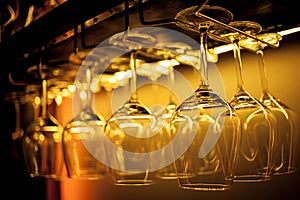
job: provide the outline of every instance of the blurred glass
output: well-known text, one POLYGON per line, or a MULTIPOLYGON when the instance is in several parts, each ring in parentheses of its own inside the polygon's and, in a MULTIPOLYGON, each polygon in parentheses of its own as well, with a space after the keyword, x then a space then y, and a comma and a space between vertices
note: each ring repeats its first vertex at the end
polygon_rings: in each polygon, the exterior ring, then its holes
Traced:
POLYGON ((105 150, 102 141, 104 127, 106 122, 98 113, 97 115, 93 108, 94 102, 93 104, 92 73, 92 66, 87 66, 80 70, 86 70, 82 77, 77 77, 75 84, 76 90, 73 95, 73 101, 78 101, 76 105, 82 106, 79 108, 73 108, 78 110, 76 116, 65 125, 63 133, 63 148, 64 156, 68 177, 76 179, 82 179, 91 180, 102 179, 106 174, 106 166, 97 159, 93 153, 96 152, 99 154, 105 154, 105 150))
POLYGON ((107 124, 105 128, 105 133, 112 143, 117 147, 114 151, 109 153, 110 163, 109 173, 112 180, 115 185, 149 185, 155 183, 154 174, 148 167, 151 161, 149 157, 146 161, 143 156, 152 151, 151 137, 157 121, 151 110, 142 103, 139 99, 137 89, 137 77, 138 59, 137 61, 138 49, 142 48, 146 45, 154 45, 157 39, 150 35, 133 30, 128 31, 116 34, 110 38, 109 43, 119 48, 128 50, 129 54, 129 64, 132 74, 130 81, 131 90, 130 91, 130 98, 123 105, 113 112, 112 116, 107 120, 107 124))
MULTIPOLYGON (((274 149, 274 156, 273 160, 274 164, 274 175, 285 174, 295 172, 297 167, 297 157, 299 156, 297 146, 297 141, 299 137, 298 117, 294 111, 279 99, 277 98, 270 92, 268 84, 266 67, 265 63, 263 49, 268 45, 253 39, 247 39, 240 41, 240 45, 244 48, 250 49, 256 53, 258 58, 258 62, 261 81, 262 89, 262 94, 260 100, 265 106, 269 108, 276 118, 277 122, 276 126, 277 132, 276 141, 274 149)), ((274 45, 279 46, 282 36, 276 33, 266 33, 257 35, 258 38, 274 45)))
POLYGON ((208 191, 220 191, 230 189, 233 183, 234 171, 240 138, 240 121, 233 108, 218 94, 210 87, 208 76, 207 47, 207 30, 212 23, 197 15, 197 11, 227 23, 232 20, 232 13, 224 8, 216 6, 204 5, 200 10, 195 6, 183 10, 176 15, 176 19, 179 27, 199 33, 200 39, 199 65, 195 65, 202 77, 199 82, 199 85, 192 95, 185 99, 174 112, 171 121, 171 133, 175 133, 180 139, 179 144, 173 145, 173 153, 179 150, 184 152, 175 162, 175 167, 177 175, 179 186, 184 189, 208 191))
POLYGON ((42 83, 42 99, 37 95, 34 100, 33 105, 35 112, 34 119, 32 123, 28 125, 25 132, 23 142, 23 150, 25 163, 27 168, 27 172, 30 177, 40 177, 60 179, 61 177, 64 164, 63 162, 62 147, 62 127, 58 121, 48 111, 47 84, 47 80, 43 78, 42 83), (41 105, 41 111, 40 108, 40 103, 41 105))
MULTIPOLYGON (((273 155, 276 136, 276 119, 270 110, 266 107, 258 100, 251 95, 245 88, 242 73, 242 63, 240 51, 239 41, 248 37, 242 34, 217 25, 210 28, 209 34, 211 38, 218 40, 230 42, 234 45, 234 58, 236 65, 236 71, 237 89, 229 103, 236 111, 242 123, 242 139, 239 153, 238 155, 234 181, 239 182, 256 182, 270 180, 273 173, 273 155)), ((248 34, 254 35, 259 33, 263 29, 260 25, 251 21, 232 21, 229 25, 248 34)))

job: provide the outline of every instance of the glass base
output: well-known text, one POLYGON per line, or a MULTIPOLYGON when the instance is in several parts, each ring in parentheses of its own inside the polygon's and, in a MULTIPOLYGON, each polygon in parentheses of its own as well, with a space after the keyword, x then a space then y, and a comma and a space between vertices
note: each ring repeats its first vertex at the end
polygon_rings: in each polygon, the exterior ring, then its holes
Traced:
POLYGON ((59 180, 61 179, 61 176, 56 174, 46 174, 48 175, 44 175, 42 176, 48 179, 52 179, 59 180))
POLYGON ((151 185, 155 184, 155 181, 151 180, 118 180, 114 182, 114 185, 127 186, 140 186, 151 185))
POLYGON ((155 176, 160 179, 170 180, 177 179, 177 174, 175 173, 169 173, 165 172, 167 173, 160 173, 155 176))
POLYGON ((29 176, 31 178, 44 178, 46 177, 39 175, 41 174, 30 173, 29 176))
POLYGON ((294 173, 296 170, 296 168, 294 167, 283 167, 278 170, 275 170, 273 173, 273 175, 281 175, 294 173))
POLYGON ((191 190, 202 191, 225 191, 231 189, 231 185, 221 184, 211 184, 199 183, 196 183, 192 184, 180 184, 179 187, 183 189, 191 190))
POLYGON ((238 175, 240 176, 235 176, 233 181, 236 182, 260 182, 267 181, 271 179, 271 176, 269 175, 238 175))
POLYGON ((82 180, 98 180, 103 179, 106 177, 103 175, 95 174, 92 174, 88 175, 70 175, 69 177, 73 179, 82 180))
POLYGON ((45 175, 38 173, 31 173, 30 172, 29 177, 34 178, 45 178, 49 179, 60 180, 61 178, 61 176, 56 174, 49 174, 45 175))

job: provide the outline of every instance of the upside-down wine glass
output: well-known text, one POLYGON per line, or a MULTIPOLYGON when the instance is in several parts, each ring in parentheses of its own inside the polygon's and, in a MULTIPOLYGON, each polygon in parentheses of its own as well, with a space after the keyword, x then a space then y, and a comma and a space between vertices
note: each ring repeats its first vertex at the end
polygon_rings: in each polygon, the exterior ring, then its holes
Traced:
MULTIPOLYGON (((165 60, 159 62, 163 62, 166 67, 168 64, 169 71, 167 75, 168 83, 173 87, 177 87, 176 84, 175 75, 174 68, 178 65, 183 65, 194 66, 194 64, 198 63, 199 59, 198 57, 199 53, 198 44, 194 49, 192 45, 181 42, 170 42, 163 42, 156 45, 159 48, 155 54, 161 56, 163 55, 164 59, 170 58, 170 61, 166 63, 165 60)), ((158 147, 163 147, 167 145, 174 139, 175 133, 171 133, 170 128, 170 121, 173 114, 179 104, 178 100, 174 94, 169 94, 168 98, 169 102, 155 113, 159 113, 157 116, 158 121, 163 123, 161 130, 158 135, 161 139, 156 143, 158 147)), ((177 177, 173 161, 171 163, 155 172, 157 178, 161 179, 166 180, 176 179, 177 177)), ((170 156, 169 151, 163 150, 162 153, 162 160, 168 161, 170 156)), ((215 62, 217 59, 216 53, 215 55, 209 54, 206 59, 210 62, 215 62)))
MULTIPOLYGON (((171 94, 169 97, 169 101, 166 106, 164 106, 161 111, 160 109, 161 114, 157 117, 158 121, 160 121, 164 123, 161 128, 161 130, 158 135, 159 138, 160 136, 160 140, 157 142, 157 146, 161 148, 162 147, 168 144, 174 136, 174 135, 171 134, 170 127, 170 121, 173 113, 178 105, 178 100, 171 94)), ((155 176, 160 179, 175 179, 177 178, 175 169, 174 164, 173 162, 168 165, 160 169, 155 172, 155 176)), ((168 159, 164 157, 169 156, 168 152, 162 151, 162 158, 165 158, 166 161, 168 159)))
MULTIPOLYGON (((265 62, 264 59, 264 54, 263 50, 267 45, 256 40, 252 39, 241 40, 240 43, 241 47, 245 47, 257 53, 258 59, 258 63, 261 81, 262 90, 262 94, 260 98, 261 102, 270 109, 275 116, 277 121, 277 135, 276 144, 275 144, 273 161, 274 165, 274 175, 285 174, 295 172, 297 167, 297 141, 299 132, 297 122, 298 117, 294 111, 279 99, 277 98, 270 92, 267 79, 265 62)), ((279 33, 265 33, 257 35, 257 37, 274 45, 279 46, 279 42, 281 41, 282 37, 279 33)))
POLYGON ((11 102, 14 106, 15 116, 15 129, 11 134, 11 139, 10 154, 12 163, 11 163, 10 167, 12 167, 12 171, 16 174, 23 174, 24 172, 24 162, 22 150, 22 144, 24 133, 23 129, 21 125, 21 118, 23 104, 25 104, 26 103, 24 91, 16 91, 12 91, 5 94, 4 98, 1 98, 1 104, 3 100, 3 102, 11 104, 11 102))
MULTIPOLYGON (((276 119, 269 109, 266 108, 260 101, 255 98, 245 89, 242 71, 242 63, 241 59, 239 41, 248 37, 242 34, 220 26, 216 25, 209 30, 209 36, 213 39, 230 42, 234 45, 234 56, 236 67, 237 91, 231 99, 229 103, 235 109, 238 114, 242 124, 242 139, 239 153, 238 155, 234 181, 237 182, 256 182, 270 180, 273 170, 273 164, 272 159, 274 148, 276 133, 276 119)), ((251 35, 254 35, 260 32, 262 28, 259 24, 251 21, 235 21, 228 24, 232 27, 251 35)))
POLYGON ((24 95, 17 92, 12 92, 11 95, 11 100, 13 101, 15 109, 15 131, 11 134, 12 144, 12 153, 13 161, 15 162, 16 166, 15 165, 17 174, 18 173, 23 170, 22 168, 24 163, 24 162, 22 154, 22 142, 24 134, 24 131, 21 126, 21 107, 22 99, 24 99, 24 95))
POLYGON ((64 165, 63 161, 62 146, 62 132, 63 128, 53 115, 48 112, 48 97, 47 99, 48 88, 47 79, 43 77, 42 82, 42 100, 38 97, 35 98, 35 103, 36 107, 40 107, 38 102, 41 102, 41 110, 38 108, 35 109, 35 115, 34 119, 32 123, 28 125, 25 132, 23 142, 23 148, 24 158, 29 176, 32 177, 42 177, 49 178, 60 179, 62 175, 62 169, 64 165))
POLYGON ((93 90, 92 86, 93 62, 82 62, 80 70, 84 73, 78 73, 75 83, 76 90, 73 95, 73 99, 74 105, 73 109, 75 114, 74 118, 65 125, 63 133, 63 148, 64 156, 68 177, 75 179, 88 180, 95 180, 104 178, 106 174, 106 166, 95 157, 94 152, 105 155, 105 151, 102 138, 104 130, 105 122, 104 118, 93 109, 93 90))
POLYGON ((185 189, 211 191, 221 191, 230 189, 233 181, 233 171, 239 144, 240 130, 240 121, 234 110, 226 101, 223 97, 218 94, 210 87, 208 77, 207 46, 207 30, 212 22, 198 16, 196 12, 200 12, 206 15, 221 21, 224 23, 229 23, 233 17, 232 13, 223 7, 204 5, 200 11, 194 6, 181 11, 176 16, 177 25, 182 28, 200 33, 200 45, 199 66, 195 66, 199 71, 201 77, 198 88, 193 94, 184 100, 175 111, 171 120, 171 132, 176 133, 180 139, 179 143, 173 143, 173 150, 175 155, 178 150, 184 152, 179 158, 175 160, 175 166, 179 187, 185 189))
POLYGON ((174 67, 181 64, 178 59, 178 50, 182 53, 187 49, 192 48, 188 44, 172 42, 164 42, 155 44, 157 48, 147 49, 146 54, 151 58, 151 62, 147 62, 143 64, 142 69, 145 65, 149 69, 147 73, 150 80, 155 81, 151 85, 151 89, 153 89, 153 96, 159 95, 161 100, 163 98, 166 102, 162 101, 158 104, 154 104, 158 101, 152 98, 152 105, 150 109, 157 120, 156 131, 156 135, 152 137, 152 143, 155 147, 154 151, 159 149, 160 153, 159 158, 160 165, 159 169, 155 170, 155 177, 159 179, 176 179, 176 174, 172 159, 171 149, 167 147, 169 147, 170 142, 173 138, 169 129, 169 125, 172 114, 175 110, 178 104, 178 100, 176 96, 172 90, 164 89, 160 85, 166 84, 171 88, 176 87, 174 67), (158 79, 162 74, 167 76, 158 79), (155 80, 152 78, 156 76, 155 80))
POLYGON ((156 39, 150 35, 133 30, 129 30, 127 31, 116 34, 110 38, 109 43, 117 47, 128 50, 130 59, 129 60, 129 65, 132 75, 130 84, 131 86, 131 95, 128 101, 116 110, 107 121, 105 128, 105 134, 116 147, 112 152, 107 152, 110 159, 109 173, 115 185, 131 185, 135 186, 150 185, 155 183, 154 177, 154 173, 149 167, 151 164, 150 153, 153 145, 151 142, 151 138, 156 121, 155 117, 147 107, 139 100, 136 85, 137 87, 137 77, 136 70, 138 62, 136 58, 138 54, 138 50, 144 47, 148 44, 153 45, 156 41, 156 39))

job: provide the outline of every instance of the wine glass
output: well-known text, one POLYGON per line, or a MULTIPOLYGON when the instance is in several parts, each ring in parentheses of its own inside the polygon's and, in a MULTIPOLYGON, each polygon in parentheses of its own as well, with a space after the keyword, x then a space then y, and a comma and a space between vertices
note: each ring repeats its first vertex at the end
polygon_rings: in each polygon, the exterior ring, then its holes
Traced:
MULTIPOLYGON (((277 130, 277 137, 275 146, 274 151, 274 156, 273 160, 274 166, 274 175, 284 174, 291 173, 296 171, 297 139, 298 130, 297 127, 297 116, 295 112, 289 107, 279 99, 274 96, 270 91, 268 85, 266 73, 266 69, 263 50, 267 45, 263 43, 257 41, 253 39, 246 39, 240 41, 241 47, 249 49, 257 53, 258 58, 258 62, 261 81, 262 90, 262 94, 260 98, 261 102, 270 109, 276 118, 277 122, 276 126, 277 130)), ((271 43, 276 46, 279 46, 282 36, 277 33, 266 33, 257 35, 257 37, 264 41, 271 43)))
POLYGON ((106 123, 103 117, 95 112, 92 107, 93 106, 92 91, 92 85, 93 63, 84 64, 83 62, 80 70, 85 71, 85 73, 78 73, 75 83, 76 90, 73 96, 74 107, 75 117, 66 124, 63 131, 63 151, 68 177, 75 179, 95 180, 104 178, 106 174, 106 166, 99 161, 92 153, 97 152, 101 154, 105 154, 105 150, 101 138, 105 135, 103 134, 105 123, 106 123), (82 74, 82 77, 78 76, 82 74))
MULTIPOLYGON (((158 106, 154 105, 151 108, 152 113, 156 116, 157 120, 160 125, 160 129, 157 135, 156 143, 156 147, 160 149, 160 148, 164 147, 169 144, 172 139, 174 139, 174 135, 171 135, 170 126, 170 121, 173 113, 178 105, 179 101, 173 93, 168 91, 164 91, 166 94, 167 92, 168 100, 165 106, 158 106)), ((192 47, 188 44, 176 42, 165 42, 161 43, 156 44, 157 49, 152 53, 158 57, 162 57, 162 61, 158 62, 163 62, 169 60, 168 65, 167 63, 164 65, 168 66, 167 81, 172 87, 176 87, 174 68, 177 65, 187 60, 185 59, 180 59, 180 56, 186 55, 186 52, 192 50, 192 47)), ((166 166, 155 171, 155 176, 160 179, 166 180, 175 179, 177 178, 175 168, 173 162, 172 162, 166 166)), ((161 155, 162 161, 167 162, 169 159, 170 151, 165 149, 161 151, 161 155)))
POLYGON ((12 159, 12 161, 11 165, 9 166, 14 168, 12 169, 14 173, 19 175, 24 173, 24 161, 22 151, 22 144, 24 133, 24 131, 21 125, 21 118, 22 108, 25 103, 25 98, 24 91, 19 91, 19 88, 18 90, 14 90, 9 92, 5 94, 4 98, 1 98, 1 102, 9 103, 10 104, 12 103, 14 107, 15 113, 15 130, 10 134, 11 138, 10 155, 12 159))
POLYGON ((146 106, 139 101, 136 85, 137 87, 137 77, 136 70, 138 62, 136 58, 138 55, 138 50, 144 47, 148 44, 152 45, 157 40, 150 35, 133 30, 131 30, 116 34, 109 39, 109 43, 120 48, 125 49, 129 51, 128 55, 130 59, 128 63, 132 73, 131 82, 131 91, 132 93, 129 100, 116 110, 107 121, 105 128, 105 134, 116 147, 114 152, 108 152, 110 159, 109 173, 115 185, 132 185, 136 186, 141 185, 150 185, 155 183, 154 174, 149 167, 150 158, 146 158, 140 155, 147 155, 147 153, 151 151, 152 145, 150 140, 156 122, 156 118, 146 106))
POLYGON ((26 129, 23 140, 23 148, 24 158, 29 176, 32 177, 42 177, 49 178, 60 179, 62 174, 63 161, 62 150, 62 127, 58 121, 48 111, 48 105, 47 90, 48 82, 46 78, 44 78, 41 85, 42 87, 42 100, 37 96, 34 102, 35 112, 35 116, 33 121, 26 129), (41 102, 41 111, 39 108, 41 102))
POLYGON ((13 96, 11 97, 14 103, 16 115, 16 123, 15 130, 12 134, 11 136, 13 140, 17 140, 23 137, 24 132, 21 126, 21 113, 20 108, 21 100, 22 96, 16 92, 13 92, 11 95, 13 96))
MULTIPOLYGON (((242 138, 240 150, 238 155, 234 181, 237 182, 256 182, 270 180, 273 170, 273 164, 272 159, 274 148, 276 133, 276 119, 269 109, 265 107, 262 103, 251 95, 245 88, 242 73, 242 64, 240 52, 239 41, 248 38, 247 36, 223 27, 216 25, 211 27, 209 34, 210 37, 217 40, 231 42, 234 46, 234 57, 236 65, 237 91, 231 99, 229 103, 235 109, 238 114, 242 124, 242 138)), ((228 24, 230 26, 251 35, 257 34, 263 29, 258 23, 250 21, 234 21, 228 24)))
MULTIPOLYGON (((178 101, 174 96, 170 95, 168 104, 156 112, 160 112, 157 117, 158 121, 165 123, 162 126, 160 131, 158 135, 160 138, 157 143, 158 148, 160 148, 166 145, 171 141, 174 136, 170 130, 170 121, 175 110, 178 105, 178 101)), ((168 165, 160 169, 155 172, 156 177, 160 179, 176 179, 177 177, 175 167, 173 162, 168 165)), ((169 152, 162 151, 162 158, 166 158, 163 160, 167 160, 167 156, 169 156, 169 152)))
POLYGON ((215 191, 230 190, 233 180, 233 172, 240 139, 240 121, 233 108, 227 103, 225 99, 214 91, 210 86, 208 78, 207 45, 207 29, 213 23, 196 15, 199 11, 211 17, 219 20, 225 23, 229 23, 233 17, 232 13, 223 7, 204 5, 201 10, 194 6, 181 11, 176 16, 177 25, 182 28, 196 32, 200 34, 200 45, 199 66, 195 66, 199 71, 202 76, 198 87, 193 94, 184 100, 175 111, 171 119, 171 132, 177 134, 181 142, 172 144, 174 153, 180 149, 183 153, 180 157, 175 160, 175 168, 179 185, 180 188, 194 190, 215 191))

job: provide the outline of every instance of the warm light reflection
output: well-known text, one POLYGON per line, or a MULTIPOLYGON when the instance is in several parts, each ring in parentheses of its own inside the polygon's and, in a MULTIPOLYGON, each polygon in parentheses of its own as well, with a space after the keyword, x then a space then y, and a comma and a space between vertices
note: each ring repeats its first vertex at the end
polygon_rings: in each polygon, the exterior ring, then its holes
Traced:
POLYGON ((40 97, 36 96, 34 99, 34 103, 37 105, 38 105, 42 102, 41 101, 40 97))
POLYGON ((86 91, 81 91, 80 94, 79 94, 81 99, 84 100, 88 97, 87 96, 86 91))
POLYGON ((171 60, 162 60, 157 62, 158 65, 163 66, 168 68, 171 67, 176 66, 180 64, 177 60, 173 59, 169 59, 171 60))
MULTIPOLYGON (((199 50, 197 51, 190 51, 186 54, 179 55, 177 58, 178 61, 182 63, 189 64, 187 65, 192 65, 196 66, 199 61, 199 50)), ((214 51, 211 49, 209 49, 207 53, 207 61, 210 62, 216 63, 218 60, 218 54, 214 51)))
POLYGON ((64 88, 65 89, 62 89, 61 93, 63 97, 68 97, 70 95, 70 91, 68 89, 64 88))
POLYGON ((300 27, 297 27, 289 29, 282 31, 278 32, 278 34, 281 34, 279 35, 284 36, 290 34, 295 33, 300 31, 300 27))
MULTIPOLYGON (((209 49, 209 51, 214 53, 215 54, 219 54, 227 52, 232 51, 234 47, 232 44, 225 44, 227 45, 223 45, 215 47, 211 49, 209 49)), ((277 33, 281 36, 285 36, 290 34, 295 33, 300 31, 300 27, 296 27, 294 28, 293 28, 285 30, 284 30, 277 33)))
POLYGON ((56 142, 60 142, 61 138, 61 134, 58 132, 57 132, 53 134, 53 140, 56 142))
POLYGON ((51 132, 58 132, 59 130, 60 129, 56 126, 43 126, 42 129, 42 131, 51 132))
POLYGON ((49 101, 55 98, 56 95, 55 95, 54 91, 48 91, 47 95, 48 97, 48 101, 49 101))
POLYGON ((215 54, 219 54, 224 53, 230 51, 232 51, 234 48, 233 44, 225 44, 227 45, 223 45, 216 47, 215 47, 211 49, 208 50, 212 52, 215 54))
POLYGON ((92 82, 90 88, 92 92, 95 92, 99 90, 98 84, 94 82, 92 82))
POLYGON ((74 127, 76 128, 71 128, 70 131, 72 133, 87 133, 91 130, 87 127, 74 127))
POLYGON ((61 105, 63 97, 61 93, 58 93, 55 97, 55 101, 58 106, 61 105))
POLYGON ((74 93, 76 89, 77 88, 73 85, 68 85, 68 90, 72 93, 74 93))
POLYGON ((39 138, 36 140, 43 141, 45 140, 45 136, 42 134, 36 134, 33 136, 36 136, 36 138, 39 138))
POLYGON ((179 62, 183 63, 187 63, 191 65, 193 65, 193 63, 197 63, 198 61, 198 57, 194 55, 190 55, 182 54, 183 55, 179 55, 177 59, 179 62))

